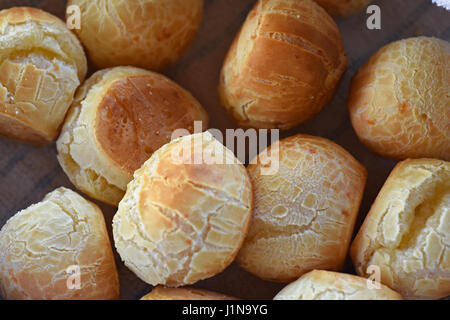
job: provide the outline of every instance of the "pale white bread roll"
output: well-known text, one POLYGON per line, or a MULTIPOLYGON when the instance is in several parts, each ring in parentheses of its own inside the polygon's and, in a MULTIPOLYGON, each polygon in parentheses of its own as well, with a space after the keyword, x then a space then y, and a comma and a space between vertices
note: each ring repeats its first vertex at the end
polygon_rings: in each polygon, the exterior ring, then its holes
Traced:
POLYGON ((342 38, 335 22, 321 7, 311 0, 259 0, 250 13, 230 48, 222 68, 219 89, 222 103, 239 124, 244 127, 289 129, 309 119, 322 110, 332 97, 340 79, 346 68, 347 62, 342 38))
POLYGON ((74 185, 79 189, 94 198, 112 205, 117 205, 125 193, 126 186, 132 179, 133 173, 160 147, 171 140, 172 132, 177 129, 186 129, 192 133, 194 129, 194 121, 201 121, 204 130, 208 125, 208 116, 197 100, 188 92, 169 79, 162 75, 142 69, 131 67, 117 67, 99 71, 93 74, 78 90, 57 143, 58 159, 62 167, 74 185))
POLYGON ((186 287, 182 288, 169 288, 161 286, 156 286, 158 287, 153 288, 151 292, 141 298, 140 300, 237 300, 239 299, 219 293, 218 293, 207 290, 195 288, 186 287))
POLYGON ((67 111, 71 103, 76 89, 84 79, 87 69, 86 58, 82 47, 76 36, 67 29, 65 23, 53 15, 37 9, 24 7, 17 7, 0 11, 0 134, 10 138, 25 142, 37 144, 46 144, 51 142, 56 138, 67 111))
POLYGON ((372 56, 368 62, 359 70, 352 82, 348 103, 352 124, 360 140, 371 150, 377 154, 397 160, 403 160, 407 158, 436 158, 450 161, 450 43, 440 39, 428 37, 415 37, 394 42, 385 46, 372 56))
POLYGON ((318 4, 324 8, 330 15, 337 17, 343 17, 352 15, 357 13, 361 11, 367 7, 371 0, 315 0, 318 4))
POLYGON ((140 278, 151 285, 161 284, 172 287, 187 285, 220 273, 232 262, 246 235, 251 215, 252 205, 252 187, 245 168, 234 155, 208 132, 181 137, 167 144, 154 153, 134 175, 134 180, 128 184, 126 193, 113 220, 113 233, 117 250, 125 264, 140 278))
POLYGON ((377 288, 373 282, 368 284, 367 279, 353 275, 328 271, 318 270, 313 270, 287 286, 283 289, 275 296, 274 300, 402 300, 402 296, 386 286, 379 284, 377 288))
POLYGON ((383 186, 368 214, 351 247, 351 256, 358 274, 366 277, 370 275, 368 268, 373 265, 381 270, 381 282, 400 293, 406 299, 437 299, 450 295, 450 162, 432 159, 417 159, 400 162, 393 170, 383 186))
POLYGON ((331 141, 323 138, 299 134, 282 140, 277 145, 273 145, 259 156, 256 164, 249 164, 248 169, 254 192, 254 211, 248 235, 237 257, 237 261, 244 269, 261 278, 272 281, 287 282, 293 281, 306 272, 315 269, 340 270, 344 264, 364 190, 367 174, 365 168, 343 148, 331 141), (270 158, 279 160, 279 171, 270 175, 262 174, 262 170, 270 158))
POLYGON ((125 65, 131 65, 157 71, 162 69, 173 63, 178 59, 195 37, 201 22, 203 13, 203 0, 104 0, 100 1, 84 0, 69 0, 67 6, 77 5, 81 12, 81 20, 80 29, 75 30, 87 50, 89 57, 97 68, 104 68, 125 65))
POLYGON ((7 221, 0 232, 0 290, 4 299, 56 300, 119 299, 119 281, 112 249, 108 236, 103 215, 99 207, 83 198, 76 193, 66 188, 58 188, 46 196, 42 201, 19 212, 7 221), (76 279, 76 269, 67 269, 73 266, 77 266, 80 273, 79 284, 76 279))

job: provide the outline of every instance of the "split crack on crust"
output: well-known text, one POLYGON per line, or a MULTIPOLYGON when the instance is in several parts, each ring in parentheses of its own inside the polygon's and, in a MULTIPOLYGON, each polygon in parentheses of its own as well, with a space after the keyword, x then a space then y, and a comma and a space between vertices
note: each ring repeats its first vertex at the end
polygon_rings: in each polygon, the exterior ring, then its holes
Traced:
POLYGON ((376 264, 373 258, 381 259, 382 267, 389 269, 388 285, 401 288, 405 296, 415 296, 420 294, 415 286, 417 281, 421 279, 450 279, 450 272, 443 264, 444 257, 450 249, 450 241, 447 236, 438 230, 439 226, 443 223, 441 219, 446 210, 442 210, 446 204, 450 204, 450 186, 448 182, 448 170, 442 164, 435 170, 423 165, 415 165, 414 170, 426 170, 429 174, 426 180, 408 190, 402 189, 408 193, 402 202, 407 204, 397 214, 399 222, 399 232, 394 240, 386 239, 384 235, 389 213, 393 210, 394 198, 392 198, 382 214, 378 219, 377 230, 376 234, 367 239, 369 244, 363 247, 362 260, 357 266, 362 274, 367 277, 366 268, 372 264, 376 264), (427 248, 430 235, 437 237, 442 248, 437 259, 430 257, 427 248), (415 267, 407 267, 403 263, 409 262, 415 263, 415 267), (413 287, 406 289, 406 283, 413 287), (435 179, 441 175, 445 178, 435 179))

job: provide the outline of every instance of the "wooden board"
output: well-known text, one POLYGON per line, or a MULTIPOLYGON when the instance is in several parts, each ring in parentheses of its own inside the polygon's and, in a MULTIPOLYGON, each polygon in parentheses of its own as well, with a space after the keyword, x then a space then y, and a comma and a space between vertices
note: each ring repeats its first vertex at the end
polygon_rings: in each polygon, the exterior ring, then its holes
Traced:
MULTIPOLYGON (((357 225, 358 227, 385 180, 395 162, 372 155, 364 145, 359 142, 350 124, 346 103, 351 78, 362 64, 378 49, 389 42, 404 38, 421 35, 433 36, 450 41, 450 13, 431 4, 431 0, 378 0, 373 2, 381 7, 382 30, 367 30, 366 25, 367 16, 364 12, 349 18, 337 20, 344 39, 349 61, 349 67, 332 102, 314 119, 288 132, 282 133, 282 138, 299 132, 326 137, 343 146, 368 168, 368 181, 357 225)), ((187 89, 200 101, 209 114, 212 128, 235 128, 234 124, 219 103, 217 87, 221 65, 231 42, 255 1, 251 0, 205 0, 204 19, 197 38, 178 63, 164 72, 168 76, 187 89)), ((13 215, 18 211, 42 200, 45 194, 62 185, 76 190, 57 163, 55 146, 35 147, 13 142, 0 137, 0 228, 13 215)), ((285 285, 263 281, 243 271, 234 263, 221 274, 207 280, 198 282, 195 286, 249 299, 271 299, 285 285)), ((126 268, 116 253, 116 259, 120 276, 122 299, 138 299, 152 288, 140 280, 126 268)), ((26 5, 41 8, 64 19, 65 0, 0 0, 0 9, 26 5)), ((116 209, 97 202, 103 210, 111 236, 111 221, 116 209)), ((346 272, 353 272, 350 261, 347 261, 346 272)))

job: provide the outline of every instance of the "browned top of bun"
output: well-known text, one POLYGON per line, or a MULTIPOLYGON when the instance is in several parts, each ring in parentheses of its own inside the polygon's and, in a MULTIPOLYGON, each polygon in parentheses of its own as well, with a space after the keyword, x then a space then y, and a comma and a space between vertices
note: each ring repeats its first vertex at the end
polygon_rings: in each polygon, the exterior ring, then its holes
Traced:
POLYGON ((193 122, 198 119, 205 119, 204 113, 196 100, 189 94, 177 85, 158 75, 137 75, 118 79, 110 86, 97 110, 96 135, 106 153, 124 169, 132 173, 142 165, 151 155, 155 151, 170 140, 173 130, 180 128, 184 128, 193 133, 193 122))

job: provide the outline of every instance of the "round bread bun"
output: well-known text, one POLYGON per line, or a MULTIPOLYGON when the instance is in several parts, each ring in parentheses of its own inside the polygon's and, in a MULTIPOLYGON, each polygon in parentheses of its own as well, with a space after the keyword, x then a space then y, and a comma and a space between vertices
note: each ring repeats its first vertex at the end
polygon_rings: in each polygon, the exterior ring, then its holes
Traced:
POLYGON ((35 300, 60 300, 119 299, 119 281, 114 258, 103 215, 99 207, 83 198, 76 193, 66 188, 59 188, 47 195, 42 201, 29 207, 10 218, 0 231, 0 290, 3 298, 18 300, 28 299, 35 300), (76 271, 68 268, 76 265, 79 269, 79 288, 76 288, 76 271))
POLYGON ((142 280, 152 285, 164 285, 172 287, 187 285, 220 273, 232 262, 246 235, 251 215, 252 205, 252 187, 245 168, 234 155, 208 132, 186 136, 177 139, 159 149, 134 175, 134 180, 128 184, 126 193, 113 220, 113 233, 117 250, 125 264, 142 280), (210 158, 213 152, 216 158, 210 158))
POLYGON ((437 299, 450 295, 450 162, 432 159, 417 159, 400 162, 394 169, 386 181, 369 212, 351 247, 351 256, 358 274, 365 277, 371 276, 367 271, 370 266, 377 266, 380 270, 381 282, 400 293, 406 299, 437 299))
POLYGON ((167 288, 162 286, 158 286, 153 288, 151 292, 141 298, 140 300, 239 300, 239 299, 229 296, 222 294, 201 289, 193 288, 167 288))
POLYGON ((47 144, 55 140, 68 109, 72 101, 76 89, 84 79, 87 71, 87 64, 85 55, 82 47, 76 36, 67 29, 65 23, 55 16, 37 9, 25 7, 16 7, 0 11, 0 134, 7 137, 27 143, 40 144, 47 144))
POLYGON ((249 15, 232 45, 225 60, 221 74, 219 92, 222 103, 241 127, 289 129, 309 119, 322 110, 332 97, 340 79, 346 68, 347 62, 342 39, 337 26, 333 20, 321 7, 311 0, 259 0, 249 15))
POLYGON ((318 4, 324 8, 329 14, 335 17, 343 17, 352 15, 358 13, 368 6, 368 4, 373 0, 315 0, 318 4))
POLYGON ((251 163, 248 168, 254 191, 254 207, 252 221, 248 234, 237 258, 238 263, 246 270, 262 279, 281 282, 291 282, 310 270, 317 269, 340 270, 346 257, 366 180, 366 169, 345 150, 333 142, 323 138, 304 135, 297 135, 282 140, 257 157, 257 163, 251 163), (270 153, 270 158, 278 157, 279 162, 278 172, 270 175, 261 173, 270 153))
POLYGON ((203 0, 124 0, 120 1, 110 0, 99 1, 85 0, 69 0, 67 6, 77 5, 80 9, 81 13, 80 29, 75 30, 87 50, 89 57, 97 68, 104 68, 125 65, 131 65, 157 71, 162 69, 173 63, 178 59, 195 37, 201 22, 203 13, 203 0))
POLYGON ((301 277, 284 288, 275 296, 274 300, 402 300, 401 295, 380 283, 378 288, 372 283, 368 284, 367 279, 353 275, 328 271, 318 270, 314 270, 301 277))
POLYGON ((436 38, 418 37, 398 41, 387 45, 378 51, 359 71, 352 82, 348 103, 351 120, 359 139, 377 154, 397 160, 402 160, 408 158, 436 158, 450 161, 450 43, 436 38))
POLYGON ((204 130, 208 126, 208 116, 196 99, 188 92, 164 76, 145 70, 132 67, 118 67, 99 71, 91 76, 78 91, 66 119, 61 135, 57 141, 58 160, 71 181, 77 188, 94 198, 112 205, 117 205, 125 193, 126 186, 132 179, 133 174, 156 150, 169 141, 174 130, 184 128, 190 132, 194 131, 194 121, 201 121, 204 130))

